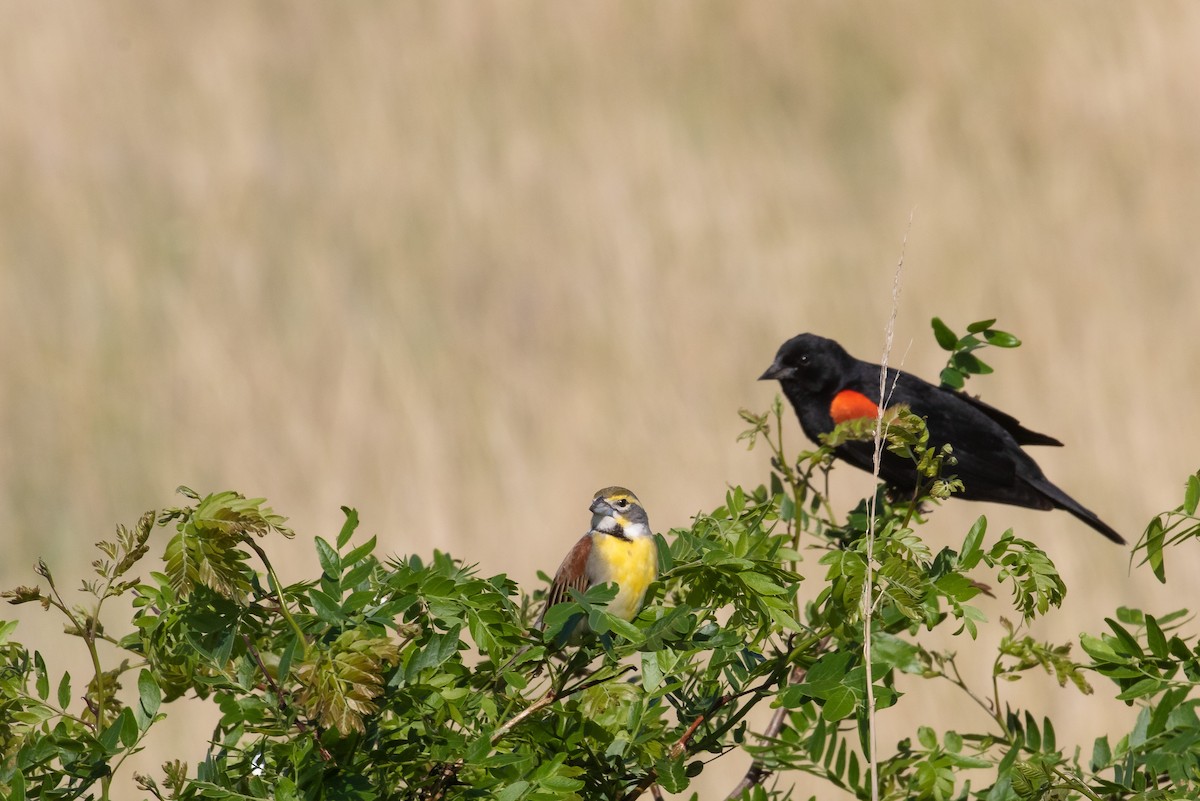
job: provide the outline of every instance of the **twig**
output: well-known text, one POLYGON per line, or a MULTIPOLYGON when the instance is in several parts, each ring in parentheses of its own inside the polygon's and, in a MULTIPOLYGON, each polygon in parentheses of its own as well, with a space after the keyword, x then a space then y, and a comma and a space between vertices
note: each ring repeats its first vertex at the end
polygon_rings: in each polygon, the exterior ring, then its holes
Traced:
MULTIPOLYGON (((509 719, 494 731, 489 741, 493 747, 516 726, 536 713, 549 706, 557 700, 564 699, 589 688, 618 678, 636 668, 631 665, 626 665, 610 676, 582 681, 567 689, 559 689, 552 686, 541 696, 528 706, 509 719)), ((419 793, 417 797, 431 801, 440 801, 444 798, 448 783, 455 778, 465 764, 465 758, 460 757, 456 762, 442 765, 436 775, 436 781, 432 791, 419 793)))
POLYGON ((243 542, 256 552, 266 568, 269 583, 276 596, 280 612, 296 636, 301 658, 306 655, 308 643, 302 630, 287 608, 282 586, 266 553, 250 536, 246 535, 241 538, 243 542))
MULTIPOLYGON (((677 741, 673 744, 668 752, 668 758, 674 759, 680 757, 686 750, 688 744, 698 728, 706 720, 706 714, 700 714, 693 721, 677 741)), ((652 769, 646 773, 635 787, 622 797, 622 801, 633 801, 649 788, 656 787, 657 777, 657 772, 652 769)), ((723 695, 717 699, 709 710, 708 714, 714 713, 737 696, 723 695)))
MULTIPOLYGON (((772 772, 761 759, 754 759, 743 777, 726 797, 726 801, 731 801, 738 798, 747 790, 756 785, 760 784, 770 776, 772 772)), ((780 734, 787 720, 789 710, 781 706, 773 715, 768 725, 760 736, 765 739, 774 739, 780 734)), ((789 685, 802 681, 808 670, 801 666, 796 666, 787 680, 789 685)), ((817 652, 823 651, 828 640, 828 636, 817 645, 817 652)))
POLYGON ((948 663, 954 674, 953 678, 943 672, 941 675, 958 687, 972 699, 988 716, 1000 728, 1003 738, 1012 743, 1013 737, 998 710, 993 708, 986 702, 972 691, 961 675, 955 659, 950 657, 948 663))
MULTIPOLYGON (((726 801, 732 801, 742 796, 744 792, 766 780, 772 772, 761 759, 755 759, 739 782, 726 797, 726 801)), ((784 707, 779 707, 761 736, 768 738, 774 738, 781 732, 789 710, 784 707)))
MULTIPOLYGON (((259 653, 248 636, 244 632, 241 636, 248 652, 257 664, 269 687, 276 697, 279 710, 287 719, 288 713, 288 707, 283 693, 275 680, 268 670, 259 653)), ((311 734, 314 744, 323 760, 329 763, 333 759, 332 754, 322 745, 317 731, 309 728, 300 718, 296 718, 294 722, 297 728, 305 734, 311 734)))
MULTIPOLYGON (((670 758, 676 758, 682 755, 685 751, 688 744, 698 728, 705 720, 705 715, 701 714, 696 717, 685 732, 681 736, 672 746, 669 752, 670 758)), ((719 703, 716 708, 722 706, 730 700, 732 696, 722 696, 719 703)))
MULTIPOLYGON (((551 687, 528 707, 515 715, 499 727, 490 738, 490 744, 494 746, 513 728, 531 715, 553 703, 558 696, 555 688, 551 687)), ((465 764, 465 758, 461 757, 454 762, 442 765, 436 774, 436 780, 431 792, 420 792, 416 797, 432 801, 440 801, 444 798, 448 783, 455 778, 465 764)))
MULTIPOLYGON (((559 697, 553 688, 549 689, 528 707, 515 715, 499 727, 490 738, 490 743, 494 746, 510 731, 517 725, 535 713, 553 703, 559 697)), ((455 765, 461 766, 464 760, 460 759, 455 765)), ((564 694, 564 698, 570 694, 564 694)))
MULTIPOLYGON (((713 702, 705 713, 699 714, 672 746, 668 753, 668 758, 675 759, 685 754, 690 743, 699 727, 717 711, 731 702, 748 695, 753 695, 761 698, 767 691, 782 678, 778 674, 772 674, 757 687, 745 689, 740 692, 722 695, 713 702)), ((635 787, 622 797, 622 801, 633 801, 657 782, 657 770, 651 769, 642 778, 635 787)), ((758 701, 753 699, 735 713, 718 729, 714 733, 719 735, 736 725, 758 701)))

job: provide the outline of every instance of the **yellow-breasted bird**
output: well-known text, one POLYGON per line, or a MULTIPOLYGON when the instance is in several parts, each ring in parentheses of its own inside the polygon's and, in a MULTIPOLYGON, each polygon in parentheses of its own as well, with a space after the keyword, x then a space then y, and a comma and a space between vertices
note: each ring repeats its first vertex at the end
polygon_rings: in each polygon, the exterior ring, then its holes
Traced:
MULTIPOLYGON (((610 613, 626 621, 632 620, 641 609, 647 588, 657 575, 657 553, 647 515, 638 498, 629 489, 613 486, 596 492, 590 510, 593 514, 590 530, 571 549, 556 572, 544 607, 535 625, 537 629, 543 629, 546 612, 557 603, 569 599, 569 587, 581 592, 599 584, 612 583, 618 585, 617 595, 606 607, 610 613)), ((590 629, 586 617, 582 617, 568 631, 564 630, 562 640, 576 644, 590 629)))

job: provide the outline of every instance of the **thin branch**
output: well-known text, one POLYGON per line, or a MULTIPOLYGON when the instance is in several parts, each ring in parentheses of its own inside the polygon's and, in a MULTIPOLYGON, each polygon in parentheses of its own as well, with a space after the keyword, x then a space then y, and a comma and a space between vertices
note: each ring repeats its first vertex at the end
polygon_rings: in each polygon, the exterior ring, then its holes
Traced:
MULTIPOLYGON (((264 663, 248 635, 244 633, 241 636, 245 646, 259 668, 271 691, 277 699, 277 706, 286 719, 289 715, 287 704, 283 693, 264 663)), ((321 744, 318 731, 308 727, 303 720, 296 718, 294 722, 297 728, 303 733, 311 735, 314 744, 323 760, 329 762, 333 760, 331 753, 321 744)))
MULTIPOLYGON (((744 696, 751 695, 756 697, 736 712, 719 728, 708 736, 721 736, 743 719, 746 715, 781 677, 777 673, 770 676, 759 686, 718 697, 705 713, 699 714, 672 746, 668 753, 669 758, 675 759, 685 754, 696 732, 703 723, 724 706, 744 696)), ((622 801, 633 801, 657 782, 657 770, 651 769, 643 777, 634 788, 622 797, 622 801)))
POLYGON ((253 539, 250 535, 242 536, 242 541, 255 551, 265 566, 269 582, 276 596, 280 612, 297 637, 297 641, 301 658, 306 655, 308 643, 303 632, 287 608, 282 586, 266 553, 253 539))
MULTIPOLYGON (((530 716, 552 704, 559 697, 554 688, 550 688, 529 706, 515 715, 499 727, 490 738, 491 745, 495 745, 512 729, 530 716)), ((464 760, 460 759, 455 765, 460 768, 464 760)), ((570 694, 564 694, 564 698, 570 694)))
MULTIPOLYGON (((772 772, 761 759, 754 759, 744 776, 726 797, 726 801, 731 801, 739 797, 747 790, 756 785, 760 784, 770 776, 772 772)), ((760 736, 764 739, 774 739, 779 735, 787 721, 789 709, 780 706, 776 711, 765 729, 760 736)), ((807 668, 800 666, 795 666, 788 679, 788 685, 795 684, 803 680, 807 672, 807 668)), ((818 643, 817 648, 818 652, 824 651, 829 638, 827 637, 818 643)))
MULTIPOLYGON (((626 665, 611 675, 582 681, 569 688, 564 689, 552 686, 541 696, 528 706, 509 719, 494 731, 489 740, 491 746, 495 746, 520 723, 559 700, 564 699, 589 688, 618 678, 636 668, 631 665, 626 665)), ((444 798, 449 782, 454 779, 465 765, 465 758, 461 757, 454 762, 442 765, 436 774, 436 779, 433 789, 429 792, 420 792, 417 797, 431 801, 440 801, 444 798)), ((566 672, 564 678, 571 674, 566 672)))
MULTIPOLYGON (((726 801, 730 801, 741 797, 744 792, 766 780, 772 772, 761 759, 755 759, 739 782, 726 797, 726 801)), ((772 738, 777 737, 786 721, 789 710, 781 706, 774 714, 771 720, 761 736, 765 738, 772 738)), ((793 675, 799 672, 802 676, 803 671, 797 668, 793 675)), ((798 679, 792 679, 793 683, 798 679)))
POLYGON ((954 673, 954 677, 945 677, 962 690, 999 726, 1004 738, 1011 741, 1012 736, 998 710, 993 708, 971 690, 962 677, 955 660, 950 658, 949 664, 954 673))
MULTIPOLYGON (((676 758, 682 755, 685 751, 688 744, 701 724, 705 721, 705 715, 698 715, 677 741, 672 746, 669 752, 670 758, 676 758)), ((728 696, 722 696, 722 702, 727 702, 728 696)), ((718 705, 718 707, 724 703, 718 705)))

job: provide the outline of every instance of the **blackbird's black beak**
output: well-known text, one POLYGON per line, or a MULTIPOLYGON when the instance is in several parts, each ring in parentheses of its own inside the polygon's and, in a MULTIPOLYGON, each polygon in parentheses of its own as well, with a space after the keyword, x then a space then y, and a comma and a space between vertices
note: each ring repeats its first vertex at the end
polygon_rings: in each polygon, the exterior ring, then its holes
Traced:
POLYGON ((786 370, 784 367, 777 362, 775 362, 760 376, 758 380, 769 380, 783 378, 786 370))

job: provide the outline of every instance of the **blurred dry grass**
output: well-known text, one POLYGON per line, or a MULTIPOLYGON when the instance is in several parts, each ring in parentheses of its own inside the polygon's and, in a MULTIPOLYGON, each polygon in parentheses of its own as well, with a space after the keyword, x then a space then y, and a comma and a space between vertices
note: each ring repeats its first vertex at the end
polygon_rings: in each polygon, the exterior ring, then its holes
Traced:
MULTIPOLYGON (((46 555, 67 587, 86 569, 90 544, 147 508, 172 503, 175 484, 266 495, 305 536, 336 533, 342 503, 355 506, 389 551, 425 553, 438 547, 529 584, 581 530, 592 490, 618 481, 636 489, 662 531, 719 502, 726 482, 761 481, 765 457, 736 445, 738 407, 765 408, 776 387, 753 383, 783 338, 805 329, 835 337, 864 358, 879 353, 894 267, 911 212, 898 338, 908 368, 931 377, 942 363, 926 324, 935 313, 955 323, 996 315, 1028 345, 994 360, 1001 376, 975 381, 974 391, 1069 445, 1038 456, 1050 476, 1133 538, 1151 514, 1178 502, 1182 478, 1197 466, 1197 237, 1200 230, 1200 6, 1180 2, 1113 6, 1079 2, 1048 4, 680 3, 258 5, 17 2, 0 9, 0 414, 0 523, 8 548, 0 584, 27 581, 34 556, 46 555)), ((986 507, 995 527, 1013 525, 1046 543, 1072 587, 1066 610, 1038 633, 1069 640, 1123 603, 1161 612, 1193 602, 1127 573, 1125 555, 1068 517, 986 507)), ((936 688, 917 687, 896 712, 884 714, 885 744, 909 730, 903 711, 934 706, 955 722, 962 702, 936 688)), ((1072 709, 1070 739, 1087 744, 1126 710, 1092 702, 1072 709)), ((954 504, 936 513, 930 535, 955 542, 979 508, 954 504)), ((289 546, 294 577, 315 563, 301 540, 289 546)), ((849 505, 863 478, 841 475, 836 499, 849 505)), ((1200 566, 1195 554, 1177 554, 1176 576, 1200 566)), ((1049 712, 1076 702, 1070 692, 1053 692, 1049 712)), ((22 612, 28 639, 47 620, 22 612)), ((200 754, 194 725, 185 747, 200 754)))

